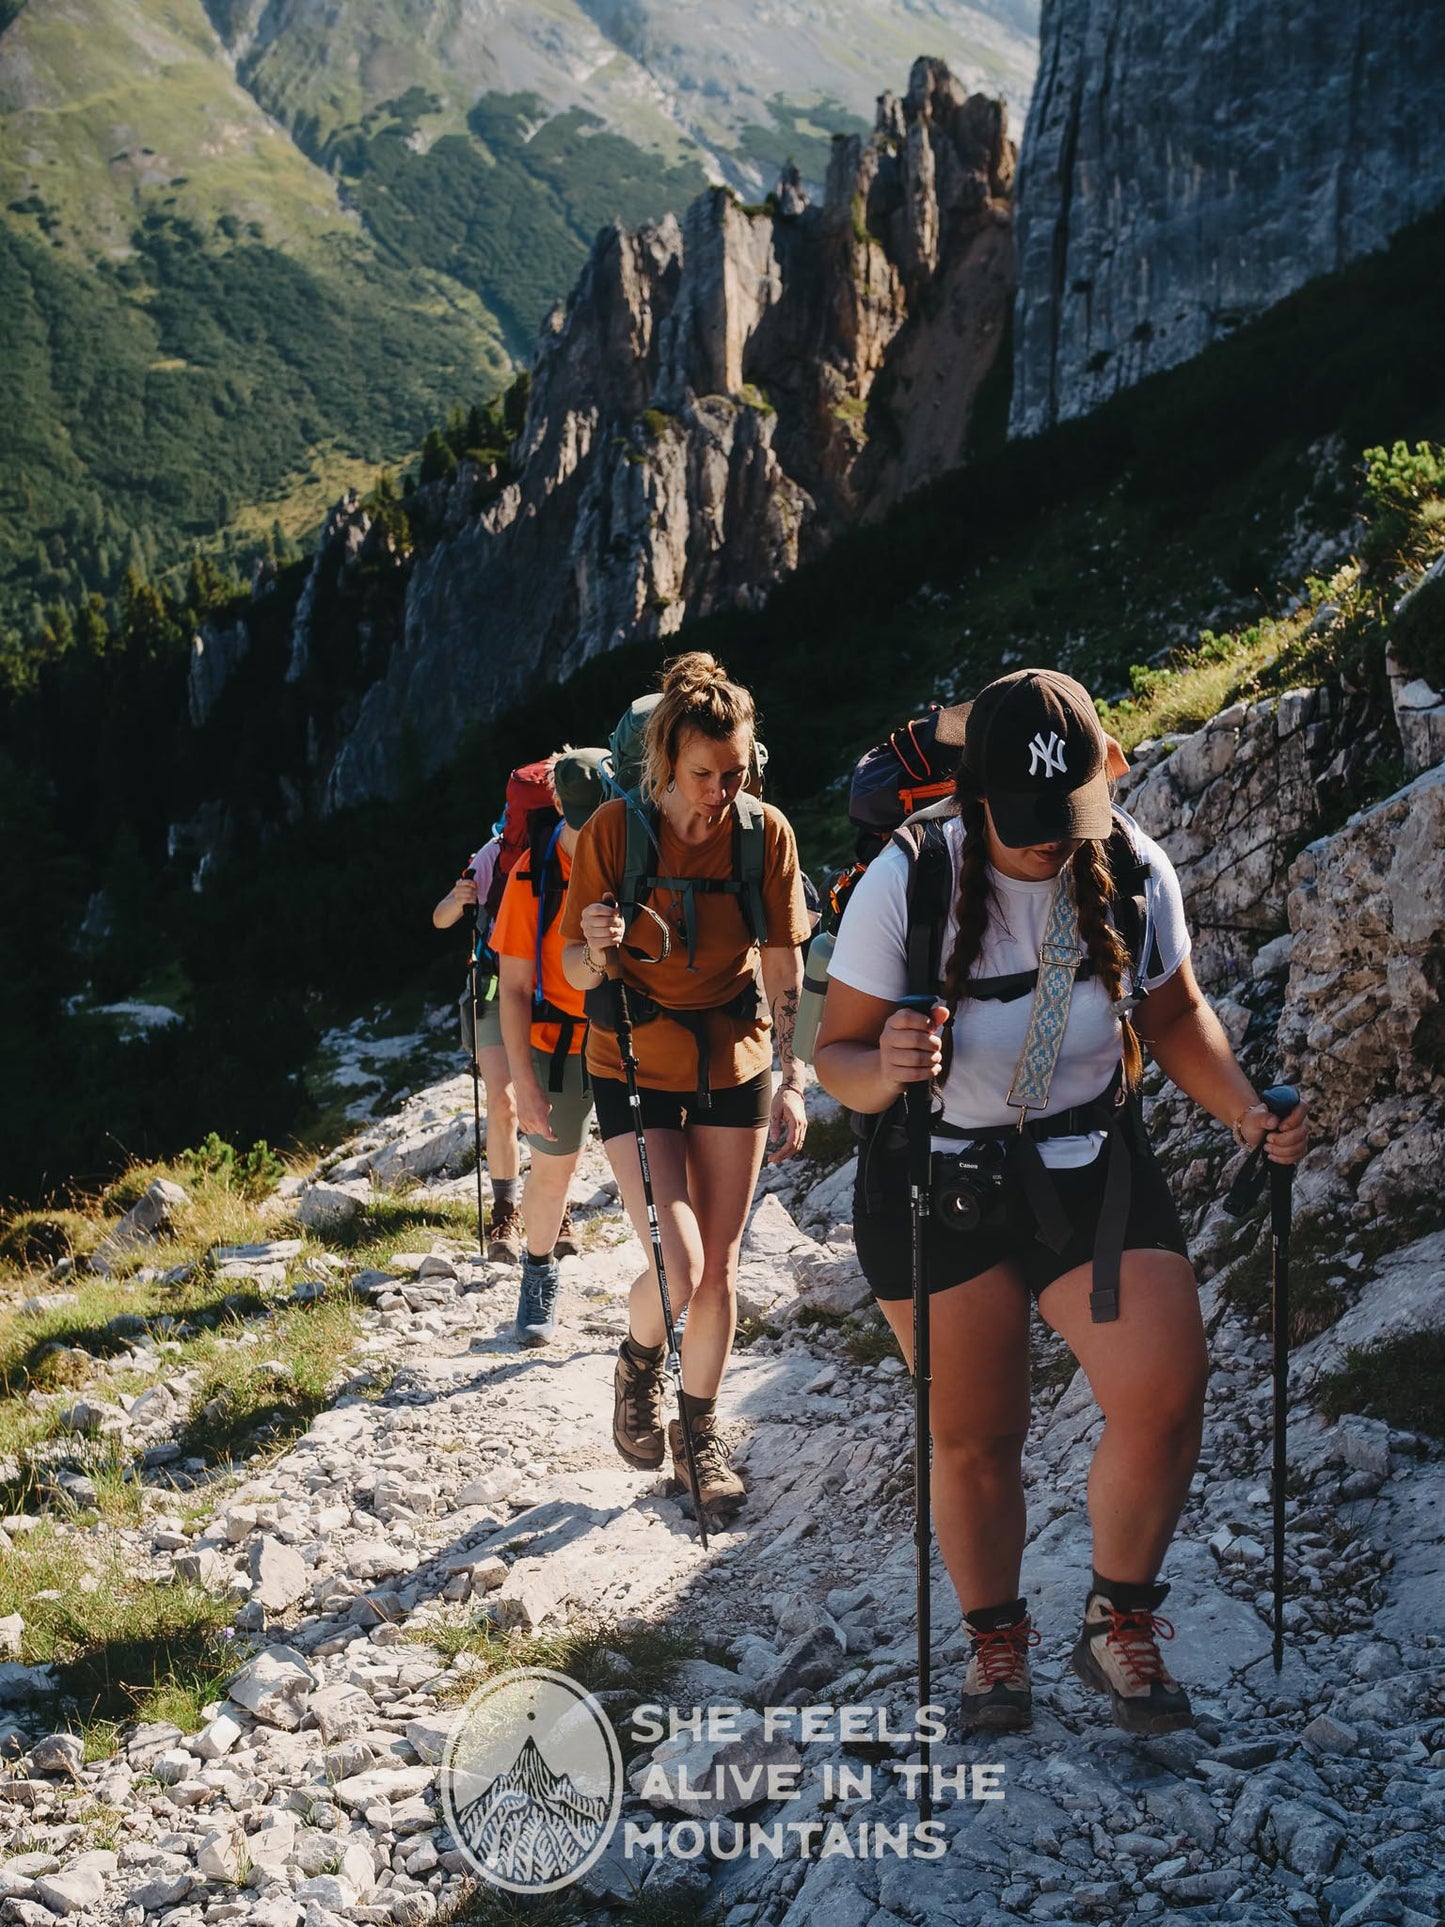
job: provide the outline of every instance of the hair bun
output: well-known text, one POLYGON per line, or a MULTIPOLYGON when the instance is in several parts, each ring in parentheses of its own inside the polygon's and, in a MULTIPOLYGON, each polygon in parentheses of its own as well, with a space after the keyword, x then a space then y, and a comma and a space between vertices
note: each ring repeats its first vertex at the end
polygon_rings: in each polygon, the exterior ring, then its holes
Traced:
POLYGON ((725 685, 728 681, 726 670, 711 653, 701 650, 686 652, 663 665, 662 694, 693 697, 713 688, 725 685))

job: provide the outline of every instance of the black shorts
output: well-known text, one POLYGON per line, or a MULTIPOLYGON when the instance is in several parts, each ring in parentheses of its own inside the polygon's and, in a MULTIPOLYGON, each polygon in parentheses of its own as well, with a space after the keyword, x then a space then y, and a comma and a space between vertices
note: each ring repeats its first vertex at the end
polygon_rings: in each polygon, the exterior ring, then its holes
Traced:
MULTIPOLYGON (((969 1232, 955 1231, 929 1215, 924 1243, 929 1295, 967 1281, 1002 1263, 1014 1265, 1035 1300, 1057 1278, 1093 1260, 1096 1229, 1112 1145, 1107 1145, 1089 1165, 1048 1172, 1074 1231, 1062 1251, 1055 1252, 1039 1239, 1033 1213, 1016 1184, 1006 1184, 1002 1222, 969 1232)), ((904 1160, 874 1160, 881 1179, 883 1210, 867 1215, 855 1186, 854 1226, 860 1264, 878 1300, 895 1301, 912 1297, 910 1221, 904 1160)), ((1188 1257, 1185 1234, 1163 1173, 1148 1146, 1133 1150, 1131 1196, 1123 1249, 1167 1250, 1188 1257)))
MULTIPOLYGON (((772 1100, 772 1073, 766 1069, 739 1086, 712 1089, 710 1107, 698 1109, 695 1091, 678 1092, 641 1088, 639 1094, 643 1130, 681 1131, 684 1127, 756 1130, 769 1124, 772 1100)), ((625 1080, 593 1076, 592 1087, 597 1127, 603 1141, 632 1133, 634 1128, 625 1080)))

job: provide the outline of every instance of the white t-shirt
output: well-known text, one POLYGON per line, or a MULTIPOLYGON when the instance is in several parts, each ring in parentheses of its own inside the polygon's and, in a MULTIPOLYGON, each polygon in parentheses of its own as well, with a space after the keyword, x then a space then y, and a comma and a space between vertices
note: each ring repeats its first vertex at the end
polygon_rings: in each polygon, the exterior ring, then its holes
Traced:
MULTIPOLYGON (((952 1063, 941 1091, 944 1119, 955 1127, 989 1128, 1017 1123, 1018 1113, 1006 1101, 1029 1025, 1034 996, 1027 994, 1007 1002, 965 999, 954 1015, 952 1063)), ((829 966, 829 976, 869 995, 895 1003, 907 993, 906 947, 908 861, 892 844, 873 861, 851 894, 829 966)), ((1044 1117, 1089 1102, 1106 1088, 1122 1056, 1121 1030, 1104 986, 1092 976, 1075 982, 1067 1024, 1044 1117)), ((1035 970, 1055 885, 1052 879, 1036 882, 1011 879, 990 868, 994 899, 981 955, 971 974, 979 979, 1035 970)), ((1181 890, 1172 863, 1158 844, 1135 828, 1135 847, 1151 871, 1147 885, 1160 967, 1143 981, 1151 990, 1173 975, 1190 951, 1181 890)), ((1091 1162, 1104 1142, 1104 1132, 1041 1140, 1039 1148, 1045 1164, 1058 1169, 1091 1162)), ((966 832, 956 817, 944 823, 954 869, 953 902, 957 900, 959 862, 966 832)), ((956 940, 957 920, 951 908, 940 953, 946 966, 956 940)), ((941 1139, 934 1148, 945 1152, 958 1149, 957 1142, 941 1139)))

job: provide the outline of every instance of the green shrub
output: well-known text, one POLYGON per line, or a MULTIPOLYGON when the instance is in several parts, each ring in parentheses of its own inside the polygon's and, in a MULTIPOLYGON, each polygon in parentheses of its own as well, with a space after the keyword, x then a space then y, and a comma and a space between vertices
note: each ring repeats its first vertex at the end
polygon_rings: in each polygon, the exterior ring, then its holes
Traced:
POLYGON ((180 1152, 178 1161, 197 1176, 209 1176, 248 1198, 257 1199, 267 1196, 285 1174, 285 1164, 262 1138, 243 1152, 211 1131, 199 1145, 180 1152))

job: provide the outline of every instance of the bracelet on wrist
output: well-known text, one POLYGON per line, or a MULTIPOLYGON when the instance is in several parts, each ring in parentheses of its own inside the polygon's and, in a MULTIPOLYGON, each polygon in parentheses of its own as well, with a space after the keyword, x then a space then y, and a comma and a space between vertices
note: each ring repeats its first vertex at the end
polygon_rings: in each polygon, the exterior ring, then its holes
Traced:
POLYGON ((1230 1122, 1230 1127, 1234 1140, 1239 1148, 1244 1149, 1249 1148, 1249 1140, 1243 1131, 1243 1120, 1247 1114, 1248 1106, 1236 1114, 1230 1122))
POLYGON ((585 966, 600 978, 605 978, 607 974, 607 968, 594 957, 590 949, 590 945, 584 939, 583 952, 583 959, 585 966))

